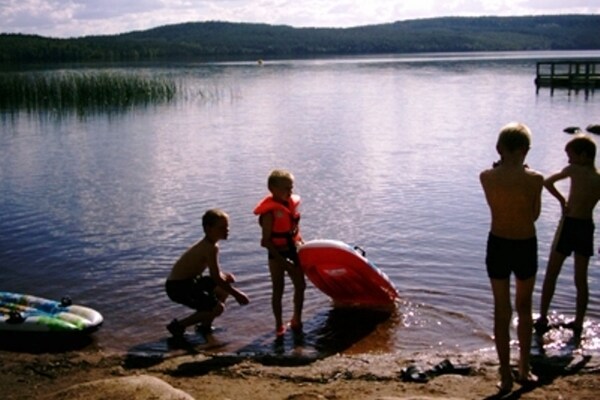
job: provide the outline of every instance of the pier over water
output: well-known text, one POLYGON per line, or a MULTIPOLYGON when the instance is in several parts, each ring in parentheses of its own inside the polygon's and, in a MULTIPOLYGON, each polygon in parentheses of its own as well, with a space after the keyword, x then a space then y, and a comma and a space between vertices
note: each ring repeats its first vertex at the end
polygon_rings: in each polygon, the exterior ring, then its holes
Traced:
POLYGON ((537 90, 541 87, 549 87, 552 89, 556 88, 593 90, 600 87, 600 59, 593 61, 549 61, 537 62, 535 83, 537 90))

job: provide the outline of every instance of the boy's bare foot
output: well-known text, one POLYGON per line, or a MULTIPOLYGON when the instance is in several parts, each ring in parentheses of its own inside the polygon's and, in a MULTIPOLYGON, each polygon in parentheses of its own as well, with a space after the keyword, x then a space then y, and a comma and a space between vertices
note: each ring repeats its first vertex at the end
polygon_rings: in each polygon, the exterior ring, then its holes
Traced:
POLYGON ((276 335, 279 339, 279 337, 283 337, 285 335, 286 329, 285 325, 280 325, 276 330, 276 335))
POLYGON ((302 333, 303 329, 303 324, 297 320, 296 319, 292 319, 289 324, 290 326, 290 327, 294 333, 302 333))
POLYGON ((177 338, 181 338, 184 336, 185 328, 181 326, 177 319, 173 319, 166 327, 173 337, 177 338))
POLYGON ((565 327, 572 330, 574 336, 580 338, 582 334, 583 329, 582 326, 577 325, 576 326, 575 321, 572 321, 566 324, 565 323, 565 327))
POLYGON ((549 331, 549 325, 547 317, 540 317, 533 323, 534 329, 536 334, 541 336, 542 335, 549 331))
POLYGON ((214 333, 214 332, 216 328, 213 326, 209 324, 199 323, 201 324, 197 324, 195 328, 196 332, 197 332, 203 335, 208 335, 214 333))
POLYGON ((498 382, 496 385, 498 389, 499 390, 498 395, 503 396, 511 392, 512 391, 513 383, 512 379, 510 379, 510 380, 498 382))
POLYGON ((513 379, 511 371, 509 370, 503 373, 502 369, 500 372, 501 380, 502 381, 498 382, 496 386, 498 387, 499 391, 499 395, 504 395, 509 393, 512 391, 513 383, 513 379))
POLYGON ((537 376, 530 372, 525 376, 524 377, 520 376, 516 379, 516 382, 522 386, 529 387, 537 385, 538 381, 539 380, 537 376))

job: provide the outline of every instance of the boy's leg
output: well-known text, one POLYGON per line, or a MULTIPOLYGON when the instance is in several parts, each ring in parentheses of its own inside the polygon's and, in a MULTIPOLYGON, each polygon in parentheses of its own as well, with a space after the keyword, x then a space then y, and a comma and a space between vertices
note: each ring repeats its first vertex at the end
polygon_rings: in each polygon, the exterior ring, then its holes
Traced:
MULTIPOLYGON (((223 309, 224 312, 224 305, 227 298, 229 294, 225 290, 220 287, 216 287, 214 291, 216 296, 220 303, 222 303, 223 309)), ((212 324, 215 318, 222 313, 222 312, 213 317, 208 319, 202 323, 203 330, 206 332, 212 332, 212 324)))
POLYGON ((220 287, 216 287, 214 291, 217 298, 220 302, 224 303, 229 295, 230 294, 220 287))
POLYGON ((520 352, 519 365, 519 379, 523 381, 530 381, 530 367, 529 362, 531 346, 532 332, 532 294, 535 283, 535 276, 522 280, 516 279, 516 298, 515 300, 518 317, 518 325, 517 329, 518 335, 520 352))
POLYGON ((552 249, 545 274, 542 291, 540 309, 540 320, 546 321, 548 312, 553 295, 554 295, 557 279, 559 275, 563 264, 567 256, 552 249))
POLYGON ((276 326, 276 330, 278 330, 283 326, 282 311, 282 299, 284 288, 284 269, 278 264, 276 260, 269 260, 269 266, 270 274, 272 285, 272 309, 275 319, 276 326))
POLYGON ((167 330, 174 336, 178 337, 183 335, 187 327, 193 325, 200 323, 204 324, 209 323, 215 318, 222 313, 224 309, 224 305, 215 298, 211 299, 207 296, 202 291, 198 291, 197 284, 191 281, 181 283, 174 287, 172 283, 167 282, 167 294, 174 302, 182 304, 190 308, 195 310, 195 312, 181 320, 175 319, 167 325, 167 330), (169 283, 171 286, 169 289, 169 283))
POLYGON ((197 330, 198 330, 204 333, 212 333, 213 329, 212 325, 215 318, 221 314, 225 309, 224 305, 227 298, 229 294, 223 289, 217 286, 214 291, 216 297, 220 302, 223 309, 220 313, 211 317, 207 318, 200 323, 202 324, 197 326, 197 330))
POLYGON ((588 282, 588 275, 589 257, 577 254, 574 255, 574 279, 577 293, 576 298, 576 313, 575 320, 573 324, 576 331, 580 333, 583 326, 584 319, 588 304, 589 295, 588 282))
POLYGON ((499 360, 501 380, 501 390, 510 390, 512 387, 512 375, 510 369, 510 338, 509 329, 511 316, 512 312, 510 300, 510 280, 508 279, 490 279, 494 301, 494 332, 496 348, 499 360))
POLYGON ((220 301, 212 310, 208 311, 197 311, 191 315, 178 321, 181 326, 185 328, 189 326, 194 325, 200 323, 206 324, 210 321, 214 320, 217 316, 221 315, 224 310, 224 305, 220 301))
POLYGON ((302 314, 304 298, 304 294, 306 287, 305 277, 303 272, 300 266, 296 263, 296 267, 287 271, 292 281, 294 288, 294 294, 293 298, 294 306, 294 310, 292 320, 293 328, 295 327, 300 328, 302 325, 302 314))

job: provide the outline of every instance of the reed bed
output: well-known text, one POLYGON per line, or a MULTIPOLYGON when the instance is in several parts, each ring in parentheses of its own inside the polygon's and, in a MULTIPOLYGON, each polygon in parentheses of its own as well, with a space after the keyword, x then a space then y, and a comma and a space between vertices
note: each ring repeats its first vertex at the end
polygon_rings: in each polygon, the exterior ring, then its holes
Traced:
POLYGON ((177 92, 177 86, 172 80, 147 76, 137 73, 97 72, 73 72, 35 73, 0 73, 0 108, 7 110, 50 110, 63 111, 76 110, 80 111, 106 109, 121 109, 140 104, 144 105, 167 102, 173 100, 177 92))

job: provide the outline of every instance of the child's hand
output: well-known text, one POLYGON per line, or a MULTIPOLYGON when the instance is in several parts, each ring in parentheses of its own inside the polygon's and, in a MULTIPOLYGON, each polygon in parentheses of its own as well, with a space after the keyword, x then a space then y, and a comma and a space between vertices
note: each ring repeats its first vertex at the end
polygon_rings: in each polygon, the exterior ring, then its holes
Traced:
POLYGON ((292 271, 296 268, 297 268, 296 264, 292 261, 288 259, 286 259, 284 264, 284 268, 288 271, 292 271))
POLYGON ((235 297, 237 302, 241 305, 247 305, 249 302, 249 298, 243 293, 242 292, 238 292, 235 297))
POLYGON ((230 284, 236 282, 235 277, 233 274, 229 273, 223 273, 222 276, 222 278, 225 282, 230 283, 230 284))

